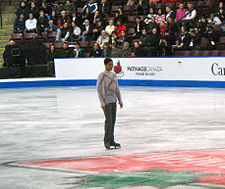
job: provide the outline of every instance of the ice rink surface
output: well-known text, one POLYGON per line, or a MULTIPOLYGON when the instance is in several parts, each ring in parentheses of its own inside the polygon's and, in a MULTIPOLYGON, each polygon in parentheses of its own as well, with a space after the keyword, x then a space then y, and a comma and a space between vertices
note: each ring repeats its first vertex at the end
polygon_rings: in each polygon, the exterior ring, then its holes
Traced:
MULTIPOLYGON (((76 170, 72 172, 54 169, 45 169, 38 167, 29 167, 12 166, 19 162, 46 160, 53 160, 77 158, 127 156, 143 154, 210 150, 223 150, 225 145, 225 89, 193 88, 164 88, 142 87, 120 87, 125 108, 117 110, 117 119, 115 131, 115 140, 121 144, 122 148, 118 150, 105 150, 103 144, 103 130, 104 117, 97 96, 95 87, 60 87, 56 88, 34 88, 4 89, 0 90, 0 168, 0 189, 53 189, 88 188, 88 185, 81 185, 90 181, 85 176, 93 173, 76 170)), ((216 185, 201 183, 196 179, 192 181, 176 182, 166 185, 158 185, 156 181, 146 185, 141 182, 134 184, 112 185, 108 183, 97 188, 166 188, 170 189, 224 188, 223 181, 216 185)), ((94 189, 98 185, 89 185, 94 189)), ((221 178, 225 179, 223 173, 221 178)))

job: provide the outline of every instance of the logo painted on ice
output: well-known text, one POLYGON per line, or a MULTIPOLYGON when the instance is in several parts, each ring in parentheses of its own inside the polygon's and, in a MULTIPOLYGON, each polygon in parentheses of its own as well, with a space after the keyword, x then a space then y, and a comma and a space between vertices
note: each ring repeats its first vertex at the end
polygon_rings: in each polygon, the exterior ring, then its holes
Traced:
POLYGON ((114 66, 114 72, 115 72, 118 79, 122 78, 124 76, 124 72, 122 71, 122 67, 119 60, 118 61, 116 66, 114 66))

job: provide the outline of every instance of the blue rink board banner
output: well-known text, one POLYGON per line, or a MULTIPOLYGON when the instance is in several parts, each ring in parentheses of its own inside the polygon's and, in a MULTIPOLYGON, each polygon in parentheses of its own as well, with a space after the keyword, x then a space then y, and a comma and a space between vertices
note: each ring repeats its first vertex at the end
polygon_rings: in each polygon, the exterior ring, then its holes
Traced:
MULTIPOLYGON (((113 70, 116 74, 120 85, 125 86, 143 86, 176 87, 202 87, 225 88, 225 57, 208 57, 186 58, 174 57, 170 58, 113 58, 114 66, 113 70)), ((44 78, 46 79, 0 80, 0 88, 30 87, 39 87, 62 86, 92 86, 96 85, 96 81, 99 73, 104 71, 104 58, 72 58, 68 59, 55 59, 55 66, 56 78, 52 79, 44 78)))

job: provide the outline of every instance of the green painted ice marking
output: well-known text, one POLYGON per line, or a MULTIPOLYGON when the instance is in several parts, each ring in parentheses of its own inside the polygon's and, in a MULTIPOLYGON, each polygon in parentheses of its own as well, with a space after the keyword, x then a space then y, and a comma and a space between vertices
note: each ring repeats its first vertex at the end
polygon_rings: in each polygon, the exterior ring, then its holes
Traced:
POLYGON ((200 175, 196 173, 185 171, 174 172, 163 170, 154 169, 147 172, 140 172, 118 173, 107 173, 99 175, 88 176, 84 179, 81 179, 86 182, 84 183, 80 183, 80 187, 84 188, 95 187, 105 187, 116 188, 130 185, 135 186, 148 186, 165 187, 177 184, 185 184, 192 183, 198 180, 201 175, 200 175))

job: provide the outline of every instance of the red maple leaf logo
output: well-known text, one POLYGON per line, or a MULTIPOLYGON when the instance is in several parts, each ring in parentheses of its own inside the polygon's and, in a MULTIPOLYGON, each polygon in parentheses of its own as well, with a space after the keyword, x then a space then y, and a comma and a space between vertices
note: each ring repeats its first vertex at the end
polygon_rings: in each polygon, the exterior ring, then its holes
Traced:
POLYGON ((118 61, 116 66, 114 66, 114 72, 117 74, 121 72, 122 70, 122 66, 120 65, 120 61, 118 61))

